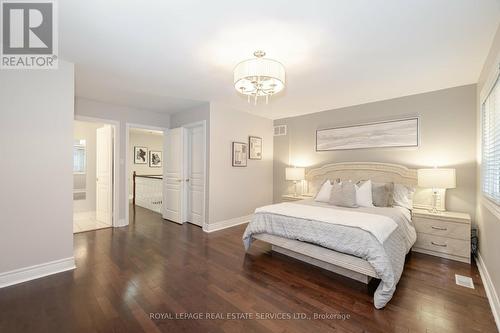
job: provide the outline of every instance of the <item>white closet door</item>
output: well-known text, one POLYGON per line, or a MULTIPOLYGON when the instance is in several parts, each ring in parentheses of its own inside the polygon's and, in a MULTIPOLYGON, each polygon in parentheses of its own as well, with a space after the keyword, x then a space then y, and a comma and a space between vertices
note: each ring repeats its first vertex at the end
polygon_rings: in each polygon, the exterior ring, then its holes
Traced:
POLYGON ((166 131, 164 146, 166 151, 164 159, 163 196, 163 218, 179 223, 183 223, 185 218, 183 213, 184 209, 184 195, 185 191, 184 186, 184 132, 184 128, 177 128, 166 131))
POLYGON ((186 179, 187 187, 187 221, 203 227, 204 215, 205 180, 205 136, 203 124, 201 125, 196 127, 188 128, 186 137, 188 146, 187 155, 187 164, 188 178, 186 179))
POLYGON ((113 176, 112 172, 113 168, 113 128, 108 125, 97 129, 96 142, 96 220, 112 226, 112 184, 113 176))

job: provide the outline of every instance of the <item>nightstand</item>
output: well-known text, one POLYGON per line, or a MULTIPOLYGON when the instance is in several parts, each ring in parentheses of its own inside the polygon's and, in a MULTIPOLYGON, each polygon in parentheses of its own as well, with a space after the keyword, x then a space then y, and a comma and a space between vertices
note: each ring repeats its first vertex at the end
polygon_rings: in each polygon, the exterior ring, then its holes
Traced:
POLYGON ((313 196, 313 194, 304 194, 295 196, 292 194, 286 194, 282 196, 282 202, 293 201, 303 200, 312 198, 313 196))
POLYGON ((426 210, 420 209, 413 209, 413 222, 417 232, 417 240, 413 247, 413 251, 432 255, 468 263, 471 262, 471 247, 470 243, 471 235, 471 218, 469 214, 448 211, 437 213, 432 213, 426 210))

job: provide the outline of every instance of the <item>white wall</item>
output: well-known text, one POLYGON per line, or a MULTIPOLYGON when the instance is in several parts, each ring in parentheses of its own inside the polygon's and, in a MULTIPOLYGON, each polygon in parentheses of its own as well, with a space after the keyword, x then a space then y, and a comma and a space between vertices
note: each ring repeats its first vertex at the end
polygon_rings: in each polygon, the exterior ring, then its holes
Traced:
POLYGON ((119 166, 119 174, 118 189, 120 194, 118 200, 119 215, 120 225, 125 225, 129 223, 125 219, 128 200, 128 195, 125 191, 125 185, 128 178, 126 171, 125 153, 128 148, 126 144, 126 124, 129 123, 153 126, 165 128, 169 128, 169 115, 164 113, 104 103, 83 98, 77 97, 75 107, 75 114, 79 116, 97 118, 117 121, 120 123, 118 132, 120 157, 119 166))
POLYGON ((74 91, 74 71, 73 64, 60 61, 58 70, 5 70, 0 73, 0 180, 0 209, 1 213, 0 230, 0 273, 61 259, 73 257, 72 194, 73 181, 72 170, 74 91))
POLYGON ((96 207, 96 144, 97 128, 104 126, 104 124, 98 123, 75 121, 74 124, 74 139, 77 140, 84 139, 86 142, 86 170, 85 174, 86 184, 86 198, 83 200, 73 200, 73 212, 84 212, 95 211, 96 207))
MULTIPOLYGON (((497 313, 497 318, 500 318, 500 303, 498 299, 500 295, 500 262, 499 258, 500 250, 500 206, 493 204, 488 205, 487 200, 482 196, 481 185, 481 146, 480 115, 480 96, 487 80, 500 64, 500 26, 496 33, 492 46, 481 73, 477 86, 478 97, 477 110, 478 133, 477 140, 478 150, 477 185, 477 197, 476 220, 479 230, 479 251, 491 279, 491 282, 496 293, 496 308, 492 310, 497 313), (487 208, 492 207, 493 209, 487 208)), ((500 325, 499 320, 496 325, 500 325)))
POLYGON ((257 207, 272 203, 273 193, 273 121, 268 119, 253 115, 249 113, 239 111, 218 103, 211 103, 210 108, 210 158, 209 223, 215 223, 252 214, 257 207), (263 138, 263 160, 248 160, 248 167, 232 167, 231 160, 231 145, 233 141, 248 142, 248 136, 257 136, 263 138))
POLYGON ((155 134, 144 132, 139 132, 131 131, 129 138, 129 145, 128 149, 129 153, 129 195, 133 195, 133 174, 134 170, 138 175, 163 175, 163 168, 153 167, 149 167, 149 151, 161 151, 163 154, 163 135, 159 134, 155 134), (139 146, 148 148, 147 164, 134 164, 134 146, 139 146))

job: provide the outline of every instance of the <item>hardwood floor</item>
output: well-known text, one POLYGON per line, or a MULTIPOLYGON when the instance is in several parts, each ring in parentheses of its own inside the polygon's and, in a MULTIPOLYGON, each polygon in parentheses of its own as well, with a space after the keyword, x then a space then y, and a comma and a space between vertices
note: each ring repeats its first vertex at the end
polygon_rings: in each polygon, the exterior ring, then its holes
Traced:
POLYGON ((409 257, 404 272, 394 297, 384 310, 376 310, 372 304, 373 285, 367 286, 271 252, 268 246, 257 241, 246 255, 241 242, 244 225, 209 234, 190 224, 179 225, 163 221, 157 214, 138 207, 129 227, 92 231, 75 235, 76 270, 0 289, 0 332, 265 332, 497 332, 476 266, 414 253, 409 257), (240 316, 239 320, 206 319, 192 320, 179 318, 186 313, 219 316, 240 316), (472 289, 456 286, 454 280, 455 273, 473 277, 476 289, 472 289), (315 314, 337 314, 337 318, 313 319, 315 314), (288 319, 287 315, 312 317, 310 319, 288 319), (264 319, 252 320, 240 317, 246 315, 264 319), (174 319, 160 318, 167 315, 178 316, 174 319), (151 313, 159 317, 150 320, 151 313))

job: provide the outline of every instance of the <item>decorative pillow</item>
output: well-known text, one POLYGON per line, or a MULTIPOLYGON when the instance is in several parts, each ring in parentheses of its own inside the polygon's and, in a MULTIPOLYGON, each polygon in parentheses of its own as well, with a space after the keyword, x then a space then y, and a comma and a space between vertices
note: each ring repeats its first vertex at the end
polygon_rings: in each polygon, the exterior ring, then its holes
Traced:
POLYGON ((359 185, 355 185, 356 202, 358 206, 365 207, 373 207, 372 190, 372 184, 371 180, 368 180, 359 185))
POLYGON ((394 189, 394 183, 392 182, 388 183, 384 183, 372 182, 372 194, 373 202, 374 206, 379 207, 387 207, 391 206, 394 189))
POLYGON ((356 200, 356 189, 355 184, 349 181, 350 182, 345 182, 337 183, 333 184, 331 191, 330 199, 329 203, 336 206, 347 207, 353 208, 358 207, 356 200))
POLYGON ((330 199, 330 195, 332 187, 330 180, 326 180, 322 185, 320 189, 316 195, 314 200, 319 202, 323 202, 328 203, 330 199))
POLYGON ((413 209, 413 195, 415 191, 415 188, 411 186, 400 184, 394 184, 394 189, 392 203, 393 206, 398 206, 409 209, 409 210, 413 209))

